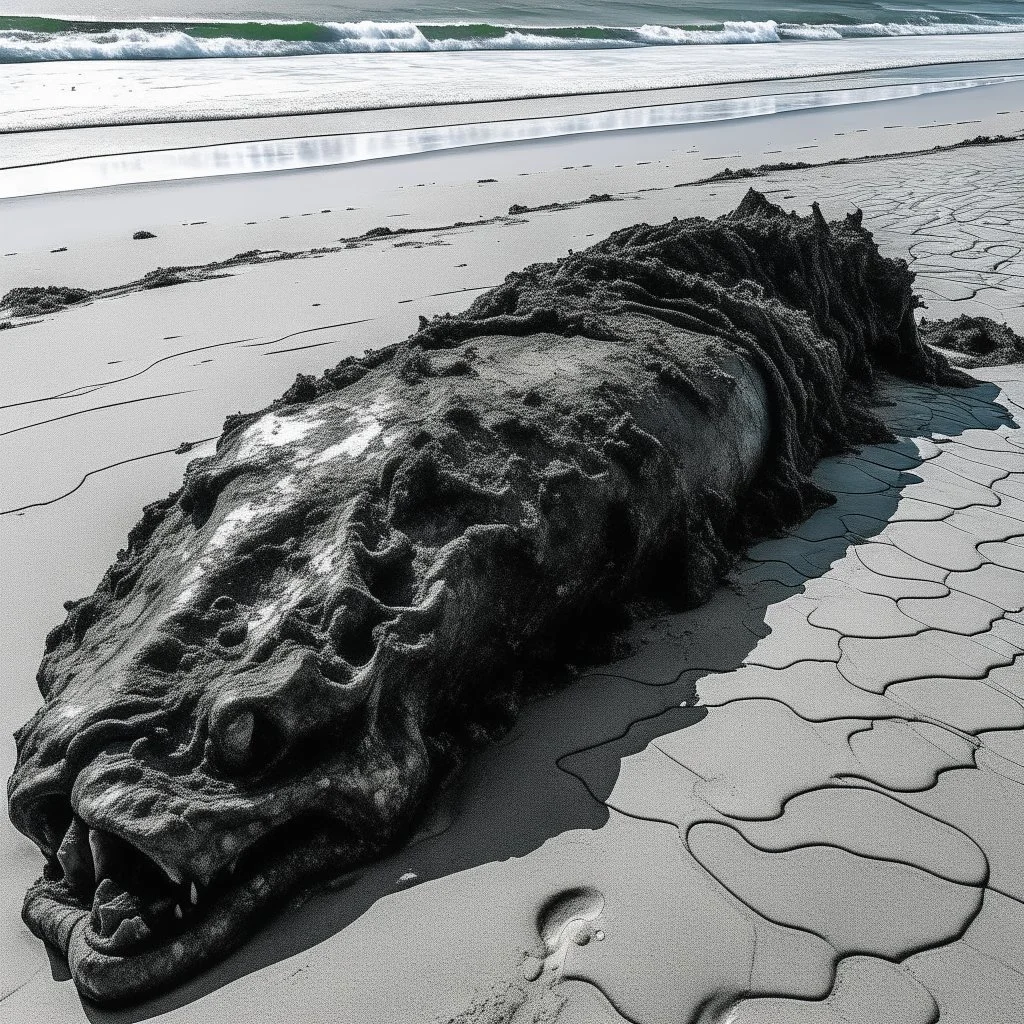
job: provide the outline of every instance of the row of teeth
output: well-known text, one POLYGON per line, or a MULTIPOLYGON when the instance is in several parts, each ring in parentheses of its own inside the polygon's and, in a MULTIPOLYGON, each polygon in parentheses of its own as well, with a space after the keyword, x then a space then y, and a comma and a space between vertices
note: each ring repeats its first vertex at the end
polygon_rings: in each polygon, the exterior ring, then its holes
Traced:
MULTIPOLYGON (((90 920, 94 932, 118 945, 128 941, 136 942, 149 937, 151 930, 141 912, 143 908, 135 895, 125 890, 108 878, 104 878, 99 885, 94 896, 90 920)), ((181 922, 199 902, 198 891, 194 881, 190 887, 190 899, 185 910, 181 902, 173 903, 173 916, 181 922)), ((167 913, 173 901, 167 898, 150 904, 145 908, 150 918, 167 913)))
MULTIPOLYGON (((182 876, 151 858, 146 859, 158 866, 165 876, 172 894, 177 892, 178 900, 169 894, 146 904, 116 881, 118 857, 116 847, 112 848, 111 838, 101 831, 90 829, 79 819, 75 818, 65 836, 57 856, 69 888, 82 893, 90 892, 95 884, 92 903, 91 922, 93 931, 116 946, 142 941, 153 933, 143 916, 143 912, 151 921, 167 915, 180 922, 192 915, 201 902, 206 887, 192 879, 187 882, 182 876)), ((233 873, 238 859, 227 867, 228 873, 233 873)))

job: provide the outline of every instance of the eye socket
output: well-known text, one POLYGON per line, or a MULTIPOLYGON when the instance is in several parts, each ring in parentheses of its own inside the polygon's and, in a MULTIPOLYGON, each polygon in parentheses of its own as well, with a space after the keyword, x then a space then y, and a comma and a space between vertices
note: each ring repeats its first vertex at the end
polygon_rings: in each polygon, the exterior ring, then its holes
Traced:
POLYGON ((278 760, 284 749, 284 739, 276 722, 271 718, 250 706, 237 706, 233 708, 225 708, 219 715, 215 715, 212 734, 216 760, 223 772, 233 776, 254 775, 263 771, 278 760))
POLYGON ((255 716, 251 710, 243 709, 233 716, 220 731, 220 752, 227 766, 237 768, 244 766, 249 759, 255 728, 255 716))

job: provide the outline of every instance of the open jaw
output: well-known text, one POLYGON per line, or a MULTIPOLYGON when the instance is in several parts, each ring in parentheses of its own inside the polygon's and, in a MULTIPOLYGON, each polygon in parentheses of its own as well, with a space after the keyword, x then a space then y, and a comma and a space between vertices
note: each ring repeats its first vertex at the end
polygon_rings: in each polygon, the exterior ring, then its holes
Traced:
POLYGON ((129 1003, 175 984, 224 956, 250 936, 257 920, 262 922, 302 886, 340 875, 366 855, 359 842, 332 819, 306 819, 287 822, 256 841, 205 881, 159 862, 123 838, 108 831, 90 828, 74 814, 56 856, 47 860, 43 877, 28 890, 22 915, 31 931, 66 956, 70 973, 82 994, 106 1006, 129 1003))

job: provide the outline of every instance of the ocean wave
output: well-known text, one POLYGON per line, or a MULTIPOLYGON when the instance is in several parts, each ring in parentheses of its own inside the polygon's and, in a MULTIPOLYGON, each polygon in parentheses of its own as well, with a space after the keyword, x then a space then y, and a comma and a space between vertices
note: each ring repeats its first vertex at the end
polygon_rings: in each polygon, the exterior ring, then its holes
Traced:
POLYGON ((826 41, 857 38, 1024 32, 1024 18, 995 21, 976 19, 964 23, 934 19, 903 22, 846 24, 781 23, 773 20, 728 22, 707 26, 644 25, 636 29, 593 26, 546 28, 486 25, 419 25, 409 22, 355 22, 295 23, 281 22, 109 25, 89 27, 87 23, 52 23, 53 30, 19 27, 17 17, 0 21, 0 64, 48 61, 181 59, 506 50, 601 49, 631 47, 778 43, 791 40, 826 41))

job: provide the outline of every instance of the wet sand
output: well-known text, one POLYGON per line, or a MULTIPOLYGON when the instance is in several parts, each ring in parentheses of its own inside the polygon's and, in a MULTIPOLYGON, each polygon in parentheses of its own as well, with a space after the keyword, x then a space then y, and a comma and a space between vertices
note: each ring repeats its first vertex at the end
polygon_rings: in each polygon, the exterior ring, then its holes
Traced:
POLYGON ((1019 33, 843 40, 820 46, 815 42, 788 41, 766 46, 727 44, 714 47, 651 47, 644 49, 452 52, 404 54, 402 75, 391 75, 390 54, 348 54, 343 58, 314 56, 191 61, 129 61, 125 66, 103 61, 70 61, 47 65, 8 65, 1 76, 0 122, 18 131, 85 125, 109 125, 368 110, 425 105, 567 96, 793 79, 805 76, 1020 58, 1024 55, 1019 33))

